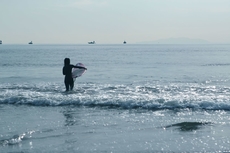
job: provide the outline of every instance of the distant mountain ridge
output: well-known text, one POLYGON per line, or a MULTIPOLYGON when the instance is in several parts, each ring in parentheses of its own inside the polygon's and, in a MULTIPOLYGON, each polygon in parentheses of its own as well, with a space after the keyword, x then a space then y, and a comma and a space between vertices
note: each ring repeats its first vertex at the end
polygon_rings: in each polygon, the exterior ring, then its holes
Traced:
POLYGON ((149 41, 139 42, 141 44, 208 44, 212 43, 206 40, 200 39, 196 39, 186 38, 180 37, 182 38, 173 38, 161 39, 153 41, 149 41))

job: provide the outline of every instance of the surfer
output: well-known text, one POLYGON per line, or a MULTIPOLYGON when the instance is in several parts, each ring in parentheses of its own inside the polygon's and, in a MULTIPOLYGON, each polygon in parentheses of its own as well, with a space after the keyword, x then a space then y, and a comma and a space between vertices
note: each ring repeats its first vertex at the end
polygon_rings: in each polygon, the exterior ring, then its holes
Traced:
POLYGON ((69 89, 72 90, 74 86, 74 82, 72 76, 72 68, 76 68, 85 69, 87 70, 87 68, 76 66, 75 66, 71 64, 70 65, 70 60, 69 58, 65 58, 64 60, 63 75, 65 75, 64 84, 65 82, 66 91, 69 91, 69 89))

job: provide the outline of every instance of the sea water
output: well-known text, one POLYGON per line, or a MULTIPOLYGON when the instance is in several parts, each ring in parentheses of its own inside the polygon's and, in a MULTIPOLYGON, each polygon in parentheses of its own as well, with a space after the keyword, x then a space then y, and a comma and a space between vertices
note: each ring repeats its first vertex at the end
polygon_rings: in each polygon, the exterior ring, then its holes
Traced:
POLYGON ((139 45, 135 44, 117 45, 0 45, 0 152, 77 152, 112 152, 117 153, 126 152, 230 152, 230 60, 230 45, 139 45), (70 92, 65 92, 64 79, 62 68, 66 57, 70 57, 72 65, 81 62, 89 69, 84 75, 76 79, 74 90, 70 92))

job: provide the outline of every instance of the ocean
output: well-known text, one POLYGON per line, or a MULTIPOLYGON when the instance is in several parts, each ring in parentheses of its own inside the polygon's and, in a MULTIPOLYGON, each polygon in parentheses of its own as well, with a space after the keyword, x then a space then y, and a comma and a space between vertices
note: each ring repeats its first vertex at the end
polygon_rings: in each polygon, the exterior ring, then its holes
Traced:
POLYGON ((8 45, 2 44, 0 48, 0 153, 7 153, 18 152, 22 153, 37 152, 53 153, 51 152, 64 153, 76 152, 83 153, 122 153, 179 152, 230 152, 230 59, 230 45, 205 44, 201 45, 142 45, 138 44, 104 45, 96 44, 90 45, 8 45), (88 69, 84 75, 76 79, 73 92, 65 92, 64 79, 62 72, 65 57, 70 58, 72 64, 83 63, 88 69))

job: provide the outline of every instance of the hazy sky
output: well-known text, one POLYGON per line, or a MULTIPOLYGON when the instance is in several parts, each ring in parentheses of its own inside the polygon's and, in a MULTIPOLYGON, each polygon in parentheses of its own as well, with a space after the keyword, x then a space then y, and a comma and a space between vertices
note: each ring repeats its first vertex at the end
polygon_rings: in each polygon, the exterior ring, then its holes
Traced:
POLYGON ((85 44, 89 41, 95 40, 97 44, 105 44, 109 43, 116 44, 121 43, 125 40, 129 43, 133 43, 145 41, 152 41, 167 38, 175 38, 182 37, 204 39, 212 42, 221 43, 230 43, 230 0, 0 0, 0 40, 8 44, 26 44, 31 40, 36 44, 85 44))

